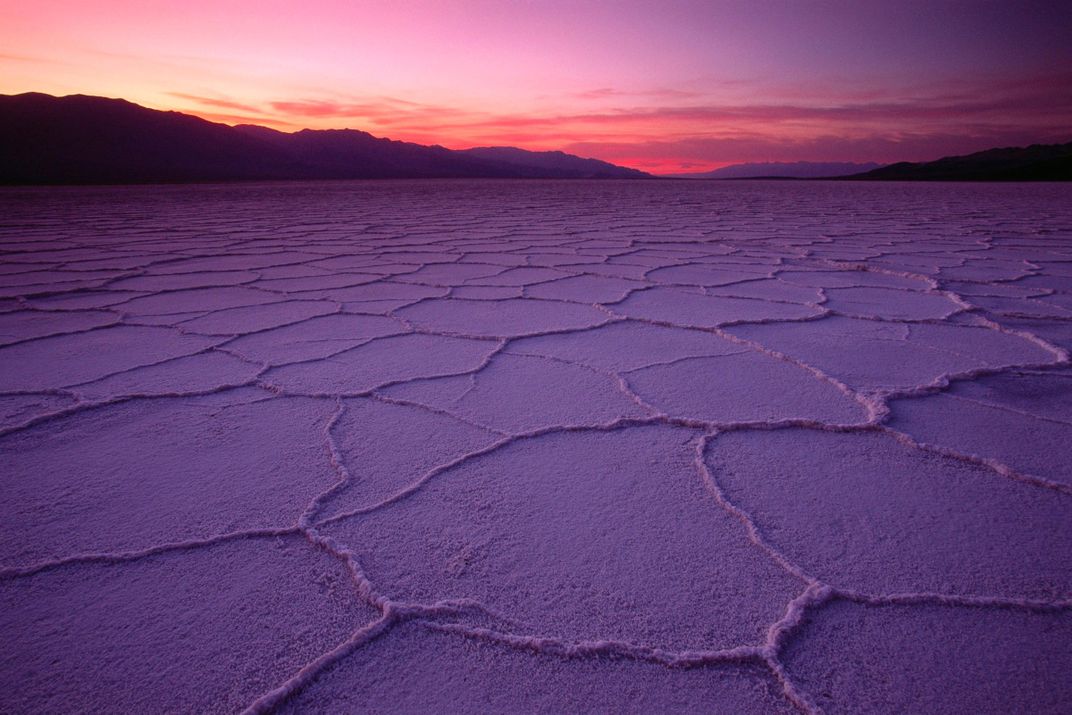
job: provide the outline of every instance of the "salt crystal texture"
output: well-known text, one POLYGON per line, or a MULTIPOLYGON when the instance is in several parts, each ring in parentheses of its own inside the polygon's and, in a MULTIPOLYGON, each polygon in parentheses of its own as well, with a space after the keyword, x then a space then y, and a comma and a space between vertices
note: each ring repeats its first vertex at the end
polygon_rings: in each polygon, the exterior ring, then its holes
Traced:
POLYGON ((401 181, 190 187, 2 189, 0 202, 0 712, 396 712, 1068 713, 1072 690, 1072 258, 1072 189, 1061 185, 401 181))

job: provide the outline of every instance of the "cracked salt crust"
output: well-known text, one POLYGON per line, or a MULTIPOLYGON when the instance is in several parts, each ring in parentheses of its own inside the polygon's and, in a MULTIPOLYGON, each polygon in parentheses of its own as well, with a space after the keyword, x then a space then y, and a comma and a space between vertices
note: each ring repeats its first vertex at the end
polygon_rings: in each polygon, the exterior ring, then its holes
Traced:
POLYGON ((3 711, 386 711, 1062 712, 1072 698, 1066 674, 1072 665, 1072 472, 1072 206, 1068 188, 949 185, 875 185, 492 182, 343 183, 0 191, 0 453, 0 632, 3 711))

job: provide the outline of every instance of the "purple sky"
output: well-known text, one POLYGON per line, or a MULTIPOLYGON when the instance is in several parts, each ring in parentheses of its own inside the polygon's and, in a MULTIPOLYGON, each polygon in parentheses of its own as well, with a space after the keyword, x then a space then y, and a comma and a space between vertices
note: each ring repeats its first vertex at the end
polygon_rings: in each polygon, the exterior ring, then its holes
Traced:
POLYGON ((228 123, 254 122, 283 129, 353 127, 388 137, 460 147, 506 143, 535 149, 559 148, 653 171, 701 170, 744 161, 847 160, 919 160, 1002 145, 1072 140, 1072 2, 714 2, 474 1, 398 0, 394 2, 227 0, 176 3, 159 1, 0 0, 0 91, 117 95, 149 106, 185 111, 228 123))

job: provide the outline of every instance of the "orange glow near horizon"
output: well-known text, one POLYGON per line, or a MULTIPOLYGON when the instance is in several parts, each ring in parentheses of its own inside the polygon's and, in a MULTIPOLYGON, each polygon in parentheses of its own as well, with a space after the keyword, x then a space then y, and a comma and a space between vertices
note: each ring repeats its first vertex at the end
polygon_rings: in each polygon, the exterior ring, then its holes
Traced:
POLYGON ((221 0, 204 2, 42 0, 32 4, 0 0, 0 91, 117 96, 149 107, 182 111, 229 124, 254 123, 290 132, 303 128, 353 128, 396 139, 458 148, 507 144, 535 150, 558 149, 659 173, 703 170, 745 161, 917 161, 994 146, 1072 140, 1072 54, 1060 29, 1072 25, 1072 11, 1058 3, 1040 4, 1035 10, 914 3, 768 3, 539 1, 521 2, 406 0, 390 3, 221 0))

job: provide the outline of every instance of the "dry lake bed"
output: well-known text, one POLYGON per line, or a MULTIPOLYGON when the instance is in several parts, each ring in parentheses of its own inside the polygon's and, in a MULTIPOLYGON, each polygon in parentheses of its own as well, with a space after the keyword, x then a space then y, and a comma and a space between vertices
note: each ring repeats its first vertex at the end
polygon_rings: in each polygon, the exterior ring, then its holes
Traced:
POLYGON ((1070 713, 1072 699, 1072 186, 799 182, 396 182, 0 189, 0 713, 367 712, 1070 713))

